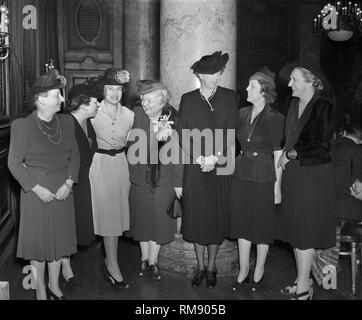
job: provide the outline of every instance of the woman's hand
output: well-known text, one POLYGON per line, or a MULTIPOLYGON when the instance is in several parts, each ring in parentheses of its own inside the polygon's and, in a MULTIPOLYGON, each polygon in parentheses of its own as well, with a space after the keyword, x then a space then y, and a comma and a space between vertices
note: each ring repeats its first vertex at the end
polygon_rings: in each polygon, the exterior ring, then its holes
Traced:
POLYGON ((55 195, 46 188, 43 187, 37 184, 38 185, 34 186, 31 190, 45 203, 48 203, 55 199, 55 195))
POLYGON ((213 171, 218 160, 218 158, 213 155, 211 155, 209 156, 204 158, 200 165, 202 172, 208 172, 213 171))
POLYGON ((362 182, 358 180, 356 180, 350 188, 351 196, 352 196, 360 200, 362 200, 362 182))
POLYGON ((280 156, 279 161, 277 167, 280 168, 280 167, 284 170, 285 170, 286 164, 290 161, 286 156, 286 151, 283 151, 282 155, 280 156))
POLYGON ((175 187, 174 189, 177 197, 179 200, 182 196, 183 188, 181 187, 175 187))
POLYGON ((55 196, 56 199, 59 200, 66 200, 70 193, 70 188, 64 184, 58 189, 58 190, 55 196))
POLYGON ((274 190, 274 194, 275 198, 274 203, 276 204, 280 204, 282 200, 282 196, 281 187, 280 183, 276 182, 275 181, 274 190))

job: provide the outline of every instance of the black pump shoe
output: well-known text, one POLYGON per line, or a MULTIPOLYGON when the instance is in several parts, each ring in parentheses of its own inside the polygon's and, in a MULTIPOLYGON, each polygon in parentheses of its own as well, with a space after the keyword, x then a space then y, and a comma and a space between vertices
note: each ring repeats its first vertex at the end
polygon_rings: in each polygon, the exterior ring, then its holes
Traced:
POLYGON ((250 280, 250 278, 249 273, 244 279, 243 281, 239 282, 236 280, 232 286, 232 291, 240 291, 242 287, 248 284, 249 284, 250 280))
POLYGON ((195 274, 193 278, 191 283, 193 287, 197 287, 200 286, 203 280, 203 279, 206 275, 206 267, 205 267, 201 270, 202 269, 197 269, 195 274))
POLYGON ((48 286, 46 288, 46 292, 49 299, 50 300, 65 300, 67 299, 63 296, 65 295, 60 296, 60 297, 54 294, 48 286))
POLYGON ((216 269, 213 271, 207 271, 206 274, 206 285, 208 288, 212 288, 216 286, 217 280, 216 275, 217 277, 217 271, 216 269))
POLYGON ((256 291, 260 286, 264 278, 264 274, 266 273, 263 273, 263 274, 259 281, 257 283, 254 279, 253 277, 252 280, 251 285, 252 287, 252 291, 256 291))
POLYGON ((124 280, 120 281, 116 280, 111 274, 108 269, 107 267, 104 275, 106 280, 110 282, 113 287, 116 287, 122 289, 127 289, 129 288, 129 284, 127 284, 124 280))

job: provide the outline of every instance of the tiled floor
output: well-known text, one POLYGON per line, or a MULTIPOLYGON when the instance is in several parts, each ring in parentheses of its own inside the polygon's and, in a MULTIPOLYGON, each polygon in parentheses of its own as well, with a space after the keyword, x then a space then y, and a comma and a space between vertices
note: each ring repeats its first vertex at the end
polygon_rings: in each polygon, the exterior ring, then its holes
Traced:
MULTIPOLYGON (((138 278, 137 273, 140 255, 137 243, 122 237, 119 242, 119 258, 120 266, 124 276, 131 286, 128 290, 115 289, 106 283, 102 272, 104 260, 103 250, 99 243, 94 243, 87 251, 79 251, 72 259, 72 265, 80 286, 71 291, 62 285, 64 294, 68 299, 111 300, 121 299, 128 300, 142 300, 146 299, 165 300, 275 300, 282 300, 287 298, 279 293, 281 288, 292 281, 295 277, 295 268, 291 249, 287 246, 278 242, 272 247, 267 260, 266 271, 262 287, 255 293, 247 287, 236 293, 232 292, 231 287, 235 277, 218 277, 218 285, 212 289, 206 288, 205 284, 198 288, 191 288, 190 280, 183 275, 177 275, 163 274, 163 280, 156 282, 149 278, 138 278)), ((14 249, 0 267, 0 281, 10 281, 10 299, 19 300, 33 300, 36 293, 32 290, 25 290, 21 284, 25 276, 22 272, 22 268, 26 265, 26 261, 15 258, 14 249)), ((352 297, 349 293, 351 287, 349 258, 341 258, 341 267, 338 276, 338 290, 326 290, 314 285, 314 300, 339 300, 362 299, 361 277, 359 272, 358 279, 358 289, 356 297, 352 297)))

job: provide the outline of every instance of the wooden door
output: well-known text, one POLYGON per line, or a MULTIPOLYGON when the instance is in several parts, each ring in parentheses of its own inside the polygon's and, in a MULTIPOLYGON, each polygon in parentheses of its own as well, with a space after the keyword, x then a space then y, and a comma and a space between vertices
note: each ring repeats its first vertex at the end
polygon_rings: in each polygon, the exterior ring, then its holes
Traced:
POLYGON ((58 17, 60 17, 58 28, 62 34, 59 36, 59 51, 60 68, 66 77, 67 81, 66 92, 75 84, 81 83, 90 78, 104 74, 104 70, 113 66, 122 66, 122 30, 123 26, 122 17, 122 1, 114 0, 63 0, 58 3, 58 17))

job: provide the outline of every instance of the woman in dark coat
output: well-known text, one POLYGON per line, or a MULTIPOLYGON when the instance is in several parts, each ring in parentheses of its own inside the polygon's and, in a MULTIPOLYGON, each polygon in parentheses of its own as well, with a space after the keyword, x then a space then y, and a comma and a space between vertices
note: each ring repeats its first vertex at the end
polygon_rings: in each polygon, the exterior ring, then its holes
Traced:
POLYGON ((86 85, 76 85, 69 92, 68 97, 70 102, 68 108, 75 120, 75 134, 80 155, 80 165, 78 183, 73 188, 74 194, 75 210, 77 234, 77 242, 78 246, 86 247, 91 244, 95 237, 93 223, 92 205, 91 192, 89 178, 89 172, 94 153, 97 148, 96 134, 91 124, 89 119, 94 117, 97 113, 98 105, 97 99, 86 85))
POLYGON ((179 109, 178 128, 179 136, 182 141, 182 147, 190 163, 184 165, 183 198, 183 213, 181 229, 184 239, 194 243, 197 260, 197 270, 192 282, 192 286, 199 286, 205 276, 207 287, 215 287, 217 271, 215 262, 218 249, 227 233, 228 221, 227 205, 230 182, 230 175, 234 170, 228 166, 232 161, 226 161, 226 157, 231 155, 230 147, 235 141, 235 130, 237 115, 237 96, 234 91, 218 86, 221 75, 228 60, 228 54, 215 53, 211 55, 203 57, 191 67, 195 75, 200 81, 200 88, 186 94, 182 96, 179 109), (208 265, 204 265, 204 257, 205 245, 208 249, 208 265), (206 135, 206 139, 201 139, 201 131, 206 135), (232 135, 228 136, 231 131, 232 135))
POLYGON ((274 241, 277 215, 275 204, 281 203, 281 168, 277 168, 277 164, 282 152, 281 144, 283 135, 284 123, 284 116, 270 107, 270 103, 274 102, 276 97, 274 75, 268 68, 265 67, 250 77, 247 89, 248 95, 247 100, 254 105, 240 109, 238 118, 237 139, 241 146, 241 153, 236 159, 235 171, 231 183, 231 195, 230 238, 238 238, 240 269, 238 277, 232 288, 235 291, 239 290, 242 283, 248 281, 250 249, 252 243, 257 244, 257 259, 253 279, 254 288, 261 282, 264 275, 264 266, 270 244, 274 241))
POLYGON ((343 136, 336 139, 333 145, 333 162, 334 174, 335 196, 335 211, 337 219, 341 219, 346 221, 341 231, 342 234, 347 229, 362 229, 359 227, 355 228, 362 219, 362 202, 351 195, 350 188, 357 183, 355 181, 362 181, 362 148, 361 144, 362 140, 362 129, 361 124, 351 123, 345 126, 343 136))
POLYGON ((17 256, 29 260, 35 271, 36 287, 36 299, 46 299, 47 295, 53 299, 64 299, 63 295, 59 287, 59 273, 61 265, 61 258, 70 256, 76 252, 76 237, 73 194, 71 191, 73 182, 77 182, 79 165, 79 154, 74 132, 74 120, 69 115, 57 114, 64 99, 61 94, 60 89, 65 87, 65 78, 59 75, 58 71, 54 69, 37 79, 31 90, 35 109, 29 117, 15 120, 12 125, 10 146, 8 162, 9 169, 22 187, 20 205, 20 220, 17 256), (45 262, 47 262, 49 274, 49 283, 45 285, 44 280, 45 262))
POLYGON ((290 81, 288 85, 292 88, 292 95, 287 116, 285 130, 285 145, 279 164, 284 170, 282 184, 282 194, 283 200, 281 204, 279 227, 279 239, 290 243, 294 250, 297 267, 297 280, 282 291, 293 295, 293 299, 311 299, 313 292, 310 281, 310 271, 316 248, 326 248, 334 246, 336 241, 335 216, 333 212, 333 170, 331 162, 331 142, 333 135, 333 104, 327 99, 322 97, 323 92, 327 89, 327 81, 322 72, 311 63, 298 63, 289 66, 290 81))
MULTIPOLYGON (((135 240, 140 242, 141 256, 141 264, 138 276, 144 276, 149 271, 154 280, 161 280, 161 276, 157 262, 160 245, 174 241, 176 230, 176 220, 170 218, 167 214, 167 208, 177 195, 180 199, 182 192, 182 164, 163 163, 167 155, 164 151, 167 145, 174 144, 172 128, 176 127, 177 115, 176 110, 168 104, 169 96, 168 90, 160 82, 148 80, 142 80, 138 82, 142 106, 138 106, 133 109, 135 114, 133 126, 128 138, 129 142, 128 158, 129 164, 131 186, 130 193, 130 235, 135 240), (140 131, 146 138, 135 143, 134 139, 140 131), (136 160, 143 151, 146 156, 145 162, 136 160), (156 161, 152 162, 152 155, 156 156, 156 161), (166 126, 161 128, 161 122, 166 126)), ((179 148, 177 139, 175 145, 179 148)))

